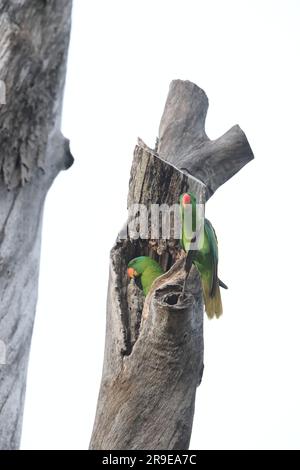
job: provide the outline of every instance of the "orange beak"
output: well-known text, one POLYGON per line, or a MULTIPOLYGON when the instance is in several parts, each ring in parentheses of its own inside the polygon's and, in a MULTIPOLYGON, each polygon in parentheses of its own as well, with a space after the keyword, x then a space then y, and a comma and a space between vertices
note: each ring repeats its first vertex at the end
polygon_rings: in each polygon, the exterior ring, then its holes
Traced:
POLYGON ((137 273, 134 269, 130 267, 130 268, 127 269, 127 273, 130 279, 131 277, 131 279, 134 278, 137 274, 137 273))

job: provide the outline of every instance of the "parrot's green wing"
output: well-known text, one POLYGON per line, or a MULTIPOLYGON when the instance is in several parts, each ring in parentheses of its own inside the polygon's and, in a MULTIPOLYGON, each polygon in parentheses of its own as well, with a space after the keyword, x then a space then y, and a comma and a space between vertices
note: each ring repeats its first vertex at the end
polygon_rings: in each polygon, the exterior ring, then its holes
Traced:
POLYGON ((215 295, 216 289, 218 285, 219 280, 218 279, 218 243, 215 231, 212 225, 208 219, 205 219, 205 224, 204 228, 208 243, 209 249, 209 255, 211 263, 211 274, 210 293, 211 298, 215 295))
POLYGON ((148 267, 146 267, 141 276, 141 281, 143 289, 144 294, 147 295, 153 283, 157 277, 161 276, 164 272, 164 271, 159 264, 153 260, 151 260, 151 262, 148 267))

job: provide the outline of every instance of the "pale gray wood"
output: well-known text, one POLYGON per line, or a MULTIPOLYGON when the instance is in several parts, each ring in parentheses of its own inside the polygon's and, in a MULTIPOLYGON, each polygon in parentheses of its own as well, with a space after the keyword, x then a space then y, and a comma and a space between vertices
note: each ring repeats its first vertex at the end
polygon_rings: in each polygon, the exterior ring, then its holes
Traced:
POLYGON ((91 449, 187 449, 189 442, 193 418, 196 387, 200 383, 203 365, 203 324, 202 305, 197 272, 193 272, 189 285, 191 290, 183 302, 178 301, 183 281, 182 259, 177 262, 168 273, 156 280, 152 291, 147 297, 144 305, 142 322, 138 339, 129 355, 121 353, 126 344, 115 340, 122 337, 123 326, 121 319, 126 308, 117 301, 114 289, 115 285, 119 286, 120 276, 113 268, 113 264, 123 263, 124 252, 121 247, 113 249, 108 298, 107 322, 107 340, 102 382, 94 429, 91 444, 91 449))
MULTIPOLYGON (((187 297, 180 297, 185 276, 183 255, 178 240, 133 240, 126 236, 126 225, 111 252, 107 307, 106 342, 101 384, 93 432, 90 445, 90 449, 188 449, 193 420, 196 389, 201 380, 203 369, 203 309, 200 280, 194 267, 187 283, 187 297), (156 280, 145 299, 136 286, 128 282, 126 271, 129 260, 143 254, 156 258, 168 272, 156 280)), ((253 157, 251 150, 241 130, 232 130, 217 142, 209 142, 204 129, 208 102, 205 93, 191 82, 174 81, 171 86, 160 128, 159 147, 152 151, 140 140, 135 150, 129 183, 128 208, 137 203, 148 205, 154 203, 171 205, 178 202, 179 195, 186 191, 194 191, 199 202, 205 202, 214 191, 253 157), (237 143, 242 139, 242 147, 237 143)))
POLYGON ((207 196, 210 197, 217 189, 254 158, 254 156, 245 134, 239 126, 235 125, 222 136, 213 141, 208 138, 205 131, 205 121, 208 108, 208 99, 204 91, 190 81, 173 80, 171 84, 160 125, 159 132, 158 152, 160 157, 173 164, 177 167, 186 171, 203 182, 207 187, 207 196))
POLYGON ((6 84, 6 105, 0 105, 0 256, 0 343, 6 347, 0 363, 0 449, 17 449, 20 441, 28 359, 37 298, 43 205, 48 190, 59 171, 67 168, 74 162, 69 149, 69 143, 60 132, 62 98, 65 79, 67 53, 69 40, 72 2, 68 0, 51 1, 31 0, 0 1, 0 79, 6 84))
MULTIPOLYGON (((196 387, 200 383, 203 366, 203 313, 199 278, 196 272, 191 276, 188 286, 190 292, 183 302, 179 297, 184 276, 182 253, 177 240, 125 240, 123 231, 111 253, 109 286, 107 306, 107 323, 105 353, 101 388, 91 445, 91 449, 165 449, 169 448, 184 449, 188 447, 192 423, 196 387), (144 295, 133 285, 128 283, 126 271, 128 261, 139 254, 148 254, 157 259, 165 269, 173 264, 171 270, 156 281, 144 304, 144 295)), ((129 185, 128 206, 138 203, 148 205, 152 203, 171 205, 177 203, 181 193, 190 190, 196 193, 199 201, 205 201, 205 187, 198 181, 180 171, 160 158, 140 140, 135 149, 129 185)))

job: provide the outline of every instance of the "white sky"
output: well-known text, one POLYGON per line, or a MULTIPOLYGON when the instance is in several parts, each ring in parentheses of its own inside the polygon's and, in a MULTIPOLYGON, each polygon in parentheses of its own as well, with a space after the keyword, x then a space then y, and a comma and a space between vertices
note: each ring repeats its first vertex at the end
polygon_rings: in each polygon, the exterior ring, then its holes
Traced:
POLYGON ((220 254, 220 276, 231 288, 223 293, 224 315, 219 321, 205 321, 205 369, 202 383, 198 390, 191 449, 300 448, 300 388, 299 365, 300 352, 299 264, 299 115, 300 103, 299 32, 300 4, 297 0, 223 1, 166 0, 162 1, 120 1, 75 0, 63 123, 64 134, 71 139, 71 147, 76 161, 72 168, 58 177, 49 193, 45 209, 39 299, 30 362, 22 444, 22 449, 86 449, 90 439, 100 381, 104 345, 105 311, 109 251, 126 217, 126 197, 133 150, 138 136, 151 146, 155 140, 170 81, 179 78, 192 80, 205 90, 210 100, 206 129, 210 138, 217 138, 237 122, 246 133, 256 158, 214 195, 207 205, 206 212, 218 233, 220 254))

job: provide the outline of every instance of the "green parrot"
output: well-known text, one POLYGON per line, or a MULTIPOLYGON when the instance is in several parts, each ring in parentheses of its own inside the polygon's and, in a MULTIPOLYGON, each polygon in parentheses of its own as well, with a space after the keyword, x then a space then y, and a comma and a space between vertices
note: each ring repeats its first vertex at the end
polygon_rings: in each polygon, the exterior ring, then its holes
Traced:
POLYGON ((147 256, 141 256, 131 260, 128 265, 127 273, 130 278, 140 278, 143 291, 146 297, 155 279, 164 273, 164 271, 161 267, 158 262, 151 258, 147 256))
POLYGON ((223 311, 220 290, 220 286, 226 289, 228 288, 218 277, 218 244, 216 234, 212 225, 207 218, 204 219, 204 227, 203 236, 195 242, 198 244, 198 249, 189 250, 192 243, 196 240, 197 220, 197 205, 195 196, 191 193, 185 193, 180 196, 180 206, 182 226, 182 232, 181 243, 183 248, 187 254, 186 266, 189 265, 189 269, 187 269, 187 276, 193 262, 201 276, 204 300, 206 313, 209 318, 220 317, 223 311), (191 224, 187 222, 191 220, 191 224))

